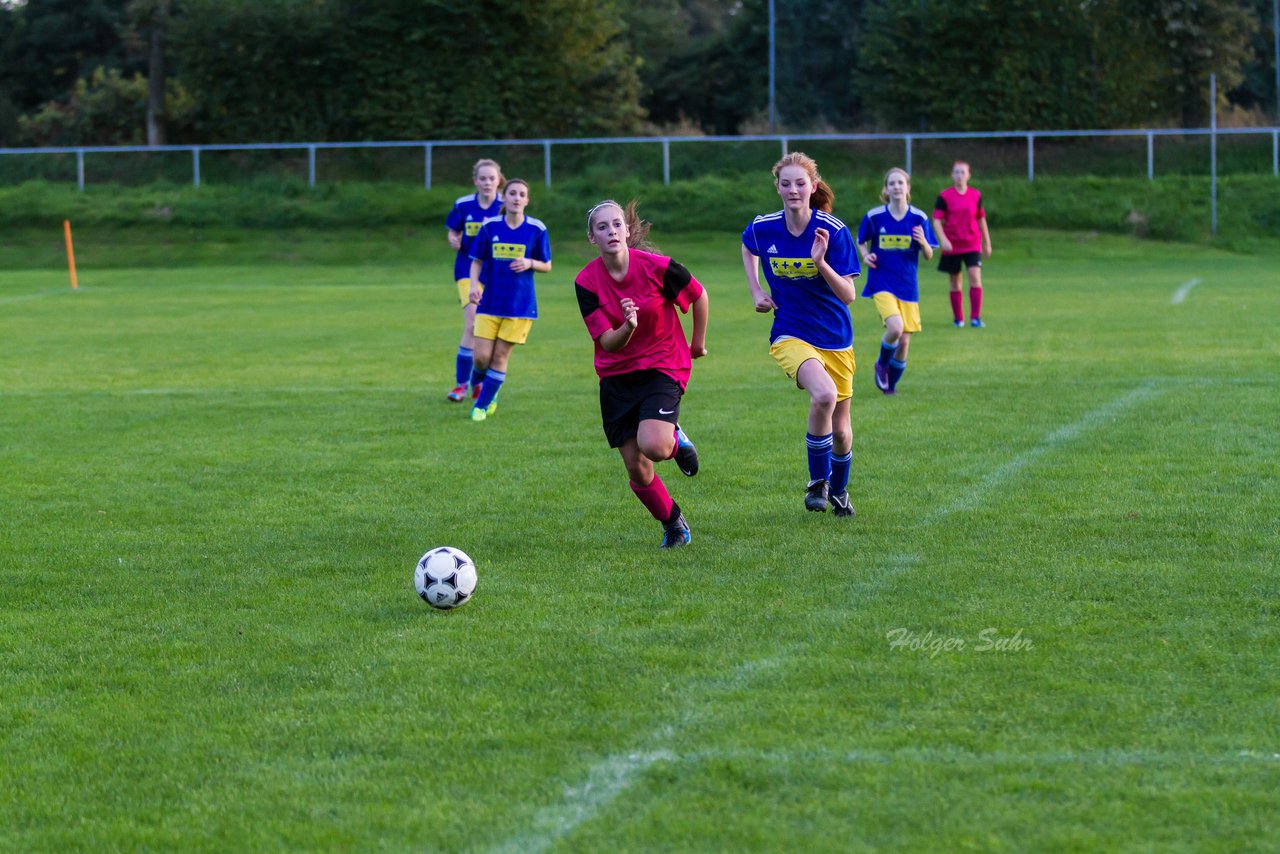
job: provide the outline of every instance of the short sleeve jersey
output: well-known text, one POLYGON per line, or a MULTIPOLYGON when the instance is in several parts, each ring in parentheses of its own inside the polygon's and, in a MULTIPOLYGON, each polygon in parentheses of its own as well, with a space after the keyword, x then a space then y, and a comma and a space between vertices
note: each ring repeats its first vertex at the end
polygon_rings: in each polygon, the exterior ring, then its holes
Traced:
POLYGON ((977 221, 985 217, 981 192, 970 186, 963 195, 953 187, 947 188, 940 193, 934 207, 933 216, 941 222, 945 234, 952 246, 951 252, 944 254, 965 254, 982 251, 981 234, 977 221))
POLYGON ((455 258, 454 273, 455 280, 466 279, 470 276, 471 248, 475 237, 485 219, 497 216, 501 209, 501 199, 496 196, 488 208, 481 207, 476 192, 457 198, 446 220, 446 228, 461 233, 461 244, 455 258))
POLYGON ((575 279, 575 290, 585 325, 595 344, 594 361, 599 377, 613 376, 648 369, 656 369, 676 380, 682 389, 687 385, 691 370, 691 355, 677 311, 684 312, 703 294, 704 288, 682 265, 668 257, 634 248, 629 250, 629 269, 621 282, 615 281, 600 257, 585 266, 575 279), (616 352, 608 352, 598 343, 600 335, 621 325, 625 319, 619 302, 629 297, 637 306, 637 326, 628 343, 616 352))
POLYGON ((841 219, 822 211, 814 211, 804 232, 798 237, 791 235, 787 228, 783 211, 756 217, 743 231, 742 244, 750 252, 760 258, 773 301, 777 307, 770 335, 771 342, 787 337, 797 338, 819 349, 840 350, 851 348, 853 343, 853 328, 848 306, 833 292, 812 259, 811 252, 816 227, 822 226, 830 233, 826 261, 842 276, 858 276, 860 271, 852 235, 841 219))
POLYGON ((920 248, 911 235, 916 226, 922 227, 926 241, 935 248, 938 243, 928 216, 921 209, 911 206, 901 219, 896 219, 886 204, 868 210, 860 225, 857 240, 858 244, 869 244, 869 250, 876 255, 875 267, 868 267, 867 282, 861 295, 867 298, 881 292, 890 292, 899 300, 905 302, 920 302, 917 273, 920 248))
POLYGON ((537 307, 534 280, 534 270, 530 269, 519 272, 511 271, 510 262, 515 259, 526 258, 537 261, 551 261, 551 251, 546 226, 540 220, 527 216, 519 226, 512 228, 506 222, 505 217, 500 216, 486 220, 482 225, 472 246, 471 258, 483 262, 482 279, 486 285, 476 313, 509 318, 537 318, 537 307))

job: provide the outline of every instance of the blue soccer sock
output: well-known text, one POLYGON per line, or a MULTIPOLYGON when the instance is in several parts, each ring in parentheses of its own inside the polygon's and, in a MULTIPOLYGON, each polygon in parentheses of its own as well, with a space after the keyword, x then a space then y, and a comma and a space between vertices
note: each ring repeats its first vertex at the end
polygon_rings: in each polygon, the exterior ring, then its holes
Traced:
POLYGON ((905 360, 891 359, 888 365, 888 380, 890 389, 894 389, 903 374, 905 370, 906 364, 905 360))
POLYGON ((485 376, 485 370, 477 368, 473 365, 470 375, 470 384, 473 389, 479 387, 484 380, 485 376))
POLYGON ((882 340, 880 352, 878 359, 879 364, 883 367, 887 368, 897 349, 899 343, 888 344, 882 340))
POLYGON ((832 446, 832 433, 821 436, 806 433, 806 440, 810 481, 821 480, 829 480, 832 468, 831 456, 832 446))
POLYGON ((506 378, 506 373, 489 369, 484 375, 481 393, 473 408, 486 409, 493 401, 506 378))
POLYGON ((460 346, 457 353, 456 368, 456 385, 465 385, 471 377, 474 365, 473 352, 472 348, 460 346))
POLYGON ((852 454, 851 450, 842 456, 831 455, 831 474, 829 490, 831 495, 837 495, 846 492, 850 476, 852 459, 852 454))

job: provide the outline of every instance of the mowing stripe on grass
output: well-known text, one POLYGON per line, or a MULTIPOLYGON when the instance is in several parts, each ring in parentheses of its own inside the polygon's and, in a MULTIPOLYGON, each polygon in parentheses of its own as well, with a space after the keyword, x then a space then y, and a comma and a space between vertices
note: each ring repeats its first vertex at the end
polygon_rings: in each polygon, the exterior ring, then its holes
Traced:
POLYGON ((1202 282, 1200 278, 1194 278, 1185 283, 1178 288, 1173 295, 1171 301, 1171 305, 1178 305, 1184 302, 1192 289, 1202 282))
POLYGON ((1244 749, 1216 754, 1187 751, 1171 751, 1111 748, 1093 750, 1025 753, 1003 751, 979 752, 950 748, 905 748, 891 751, 835 751, 823 749, 807 749, 795 751, 760 749, 716 749, 657 757, 654 761, 693 763, 724 761, 745 761, 775 764, 829 765, 886 764, 942 764, 953 767, 1076 765, 1087 767, 1138 767, 1210 765, 1221 766, 1280 765, 1280 752, 1244 749))
POLYGON ((750 661, 736 667, 725 677, 695 683, 684 692, 702 694, 694 702, 682 704, 684 710, 676 723, 663 725, 643 739, 636 750, 608 756, 592 765, 581 785, 566 788, 564 799, 559 804, 539 810, 528 831, 492 847, 491 851, 524 854, 528 852, 543 852, 597 814, 631 786, 642 773, 658 762, 678 760, 677 754, 662 746, 676 734, 699 720, 713 695, 742 689, 759 675, 775 670, 783 663, 784 656, 750 661))

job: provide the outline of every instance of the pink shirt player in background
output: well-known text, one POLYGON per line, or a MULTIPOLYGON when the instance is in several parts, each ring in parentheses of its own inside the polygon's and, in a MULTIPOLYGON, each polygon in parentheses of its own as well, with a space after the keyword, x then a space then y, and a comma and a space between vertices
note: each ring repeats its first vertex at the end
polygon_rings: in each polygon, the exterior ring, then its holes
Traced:
POLYGON ((953 186, 942 191, 935 203, 933 214, 934 231, 941 244, 942 254, 938 269, 948 274, 950 282, 950 295, 955 327, 964 327, 963 302, 960 271, 962 262, 968 273, 970 305, 970 325, 979 328, 986 326, 981 318, 983 287, 981 275, 982 258, 992 256, 992 246, 980 191, 969 186, 970 168, 967 162, 958 159, 953 166, 952 174, 953 186))

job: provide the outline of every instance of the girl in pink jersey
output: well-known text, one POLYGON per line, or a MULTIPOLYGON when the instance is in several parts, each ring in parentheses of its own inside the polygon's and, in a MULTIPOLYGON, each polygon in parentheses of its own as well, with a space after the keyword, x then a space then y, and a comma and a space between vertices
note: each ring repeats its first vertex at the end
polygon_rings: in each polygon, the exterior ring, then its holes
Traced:
POLYGON ((699 464, 697 451, 678 424, 680 401, 691 374, 691 360, 704 356, 709 297, 701 284, 678 262, 648 250, 645 240, 650 225, 637 217, 633 201, 625 210, 616 202, 607 199, 588 212, 588 240, 599 249, 600 256, 585 266, 575 279, 575 289, 585 325, 594 342, 595 366, 599 378, 603 428, 609 444, 620 452, 629 477, 631 490, 663 527, 662 549, 687 545, 691 539, 689 525, 655 470, 655 463, 673 458, 684 475, 695 476, 699 464), (686 312, 693 308, 692 340, 687 344, 677 311, 686 312))
POLYGON ((963 302, 960 270, 962 262, 968 272, 971 326, 980 328, 986 326, 981 317, 983 289, 981 274, 982 257, 991 257, 992 247, 980 191, 968 186, 970 168, 967 162, 957 159, 952 170, 953 187, 946 189, 939 194, 933 213, 934 232, 941 242, 942 254, 938 269, 949 274, 950 297, 956 328, 964 327, 963 302))

